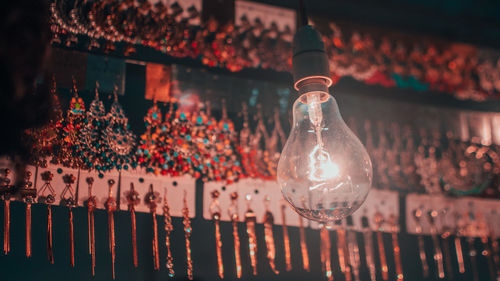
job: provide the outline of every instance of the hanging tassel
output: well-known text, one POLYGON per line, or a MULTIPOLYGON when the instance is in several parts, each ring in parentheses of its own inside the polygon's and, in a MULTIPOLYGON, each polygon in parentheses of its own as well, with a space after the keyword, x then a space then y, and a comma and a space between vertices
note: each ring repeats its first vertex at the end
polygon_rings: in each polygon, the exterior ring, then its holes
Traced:
POLYGON ((26 232, 25 236, 26 240, 26 257, 29 258, 30 258, 32 254, 31 245, 32 245, 31 240, 31 203, 27 201, 26 203, 25 210, 25 216, 26 232))
POLYGON ((349 259, 347 251, 346 252, 347 247, 346 234, 345 229, 342 228, 340 219, 339 220, 335 222, 336 226, 337 240, 337 248, 340 268, 342 273, 344 273, 346 280, 346 281, 350 281, 351 279, 351 275, 350 268, 347 263, 349 259))
POLYGON ((76 205, 75 202, 75 196, 73 191, 72 186, 76 180, 75 176, 71 174, 66 174, 63 178, 64 183, 66 184, 60 196, 61 200, 61 204, 66 206, 68 209, 69 234, 70 242, 70 264, 73 268, 75 266, 74 245, 74 239, 73 216, 73 212, 72 208, 76 205))
POLYGON ((331 265, 331 246, 330 237, 328 229, 324 226, 323 226, 320 233, 321 241, 321 259, 323 271, 328 281, 333 281, 334 279, 332 272, 331 265))
POLYGON ((413 216, 417 226, 416 227, 416 231, 418 243, 419 255, 420 260, 422 268, 423 278, 427 278, 429 274, 429 269, 427 261, 427 257, 425 251, 425 245, 424 240, 422 234, 421 218, 422 214, 422 210, 421 209, 417 209, 413 211, 413 216))
POLYGON ((434 259, 436 263, 439 278, 442 279, 445 277, 444 266, 443 258, 443 254, 440 243, 438 238, 437 229, 435 225, 435 219, 438 215, 437 211, 433 210, 428 212, 428 216, 431 227, 430 228, 431 236, 433 241, 434 249, 434 259))
POLYGON ((382 224, 384 223, 384 219, 381 213, 377 211, 375 214, 375 223, 377 227, 377 240, 381 265, 381 271, 383 279, 383 280, 387 281, 388 279, 388 268, 383 239, 382 229, 382 224))
POLYGON ((4 243, 3 248, 5 256, 9 253, 10 249, 10 200, 5 194, 4 197, 4 243))
POLYGON ((303 224, 303 220, 302 216, 298 215, 299 219, 299 226, 300 240, 302 259, 303 269, 308 272, 310 271, 309 258, 309 257, 306 240, 305 230, 303 224))
POLYGON ((461 238, 458 236, 456 236, 454 241, 457 259, 457 260, 459 271, 461 274, 465 273, 465 269, 464 262, 462 247, 461 238))
POLYGON ((109 250, 111 254, 112 262, 112 275, 113 281, 115 278, 115 235, 114 218, 114 214, 113 214, 116 209, 116 201, 113 197, 112 189, 115 181, 111 179, 108 182, 109 190, 108 197, 105 203, 106 208, 108 215, 108 240, 109 250))
POLYGON ((236 192, 232 192, 230 196, 231 200, 231 204, 228 210, 229 215, 231 218, 233 232, 234 248, 235 259, 236 271, 236 275, 238 279, 240 279, 242 274, 242 270, 240 252, 240 242, 238 230, 238 221, 239 223, 238 208, 237 201, 238 195, 236 192))
POLYGON ((350 215, 346 220, 349 231, 347 233, 347 240, 349 260, 349 263, 352 268, 353 276, 354 274, 355 281, 360 281, 360 277, 359 276, 360 272, 359 270, 361 262, 360 260, 359 249, 356 233, 353 228, 353 223, 352 218, 350 215))
POLYGON ((368 219, 365 215, 361 218, 361 222, 363 229, 363 235, 365 250, 365 258, 366 262, 370 275, 370 280, 372 281, 376 281, 376 272, 374 252, 373 238, 373 234, 370 228, 368 219))
POLYGON ((47 207, 47 251, 48 259, 51 264, 54 264, 53 247, 53 242, 52 237, 53 239, 52 231, 53 227, 52 226, 52 217, 51 204, 48 204, 47 207))
POLYGON ((73 214, 72 207, 70 207, 69 210, 69 227, 70 245, 70 264, 73 268, 75 265, 75 258, 74 239, 74 233, 73 214))
POLYGON ((444 244, 444 248, 443 246, 445 258, 444 260, 446 263, 446 267, 447 275, 448 273, 447 279, 452 280, 454 280, 453 275, 453 269, 451 260, 451 256, 450 249, 452 245, 451 246, 450 235, 451 235, 449 231, 447 231, 441 235, 442 240, 444 244))
POLYGON ((128 208, 131 218, 131 230, 132 240, 133 262, 135 268, 139 267, 138 266, 137 245, 136 226, 136 223, 135 206, 139 204, 140 200, 139 195, 137 191, 135 191, 134 184, 130 182, 130 190, 125 194, 126 196, 128 208))
POLYGON ((483 250, 481 253, 486 259, 488 264, 489 274, 492 280, 496 280, 496 274, 495 267, 492 256, 491 251, 491 249, 489 245, 488 237, 485 235, 481 237, 481 241, 483 246, 483 250))
POLYGON ((214 220, 215 231, 214 236, 215 234, 216 249, 218 268, 218 273, 220 278, 223 279, 224 277, 224 270, 222 256, 222 243, 220 229, 221 208, 219 203, 218 198, 220 194, 217 190, 211 191, 212 202, 209 207, 211 214, 213 222, 214 220))
POLYGON ((398 235, 399 228, 397 224, 397 219, 394 215, 390 215, 389 220, 389 221, 391 225, 391 234, 393 249, 394 256, 396 269, 396 279, 399 281, 403 281, 404 277, 402 266, 400 250, 398 235))
POLYGON ((256 215, 250 207, 251 196, 247 194, 246 198, 248 207, 245 215, 245 219, 247 231, 249 251, 252 270, 253 275, 257 275, 257 241, 255 228, 256 220, 256 215))
POLYGON ((269 210, 268 206, 270 199, 267 195, 264 200, 264 202, 266 207, 266 211, 263 220, 265 235, 265 239, 267 251, 267 258, 272 271, 276 274, 280 274, 278 270, 276 270, 275 262, 275 258, 276 252, 273 231, 274 218, 272 214, 269 210))
MULTIPOLYGON (((281 204, 282 228, 283 226, 283 237, 284 243, 285 259, 286 271, 290 271, 292 270, 291 257, 290 242, 286 220, 286 210, 287 206, 285 204, 281 204)), ((301 248, 302 246, 302 240, 301 242, 301 248)))
POLYGON ((89 197, 86 202, 87 209, 88 227, 88 237, 89 253, 91 257, 92 276, 95 276, 95 236, 94 217, 94 213, 96 206, 96 197, 92 195, 92 188, 94 180, 91 176, 86 179, 88 186, 88 193, 89 197))
MULTIPOLYGON (((25 246, 26 244, 25 253, 27 258, 30 258, 32 253, 31 248, 31 206, 37 195, 36 187, 32 187, 32 183, 30 180, 31 172, 27 171, 24 184, 19 191, 23 201, 25 202, 25 227, 26 225, 25 232, 25 246)), ((10 245, 9 248, 10 250, 10 245)))
POLYGON ((3 248, 4 254, 7 255, 10 251, 10 206, 11 188, 9 176, 10 172, 10 169, 4 169, 5 176, 1 178, 0 187, 1 199, 3 200, 4 214, 4 226, 3 231, 4 229, 3 235, 4 239, 3 248))
POLYGON ((473 275, 473 280, 475 281, 479 281, 478 269, 477 260, 477 252, 474 245, 474 240, 476 240, 472 237, 467 238, 469 249, 469 254, 471 262, 472 271, 473 275))

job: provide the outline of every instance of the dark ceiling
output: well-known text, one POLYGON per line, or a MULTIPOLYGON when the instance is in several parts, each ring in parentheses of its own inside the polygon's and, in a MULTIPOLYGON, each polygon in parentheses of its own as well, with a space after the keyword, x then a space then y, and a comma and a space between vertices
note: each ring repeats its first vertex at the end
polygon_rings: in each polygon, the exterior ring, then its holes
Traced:
MULTIPOLYGON (((383 0, 376 1, 364 0, 305 0, 309 14, 327 17, 335 20, 350 21, 361 24, 377 26, 384 28, 389 28, 399 31, 428 35, 450 40, 474 44, 486 47, 500 48, 500 1, 484 0, 383 0)), ((253 0, 258 2, 296 9, 298 0, 253 0)))

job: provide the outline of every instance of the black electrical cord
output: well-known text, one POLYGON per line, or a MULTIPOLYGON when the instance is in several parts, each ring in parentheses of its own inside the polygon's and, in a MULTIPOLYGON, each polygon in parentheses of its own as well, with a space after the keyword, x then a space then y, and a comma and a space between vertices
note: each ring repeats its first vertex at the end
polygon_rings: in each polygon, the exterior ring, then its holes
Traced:
POLYGON ((305 4, 305 0, 299 0, 298 14, 299 16, 299 27, 305 26, 309 24, 308 22, 308 18, 305 4))

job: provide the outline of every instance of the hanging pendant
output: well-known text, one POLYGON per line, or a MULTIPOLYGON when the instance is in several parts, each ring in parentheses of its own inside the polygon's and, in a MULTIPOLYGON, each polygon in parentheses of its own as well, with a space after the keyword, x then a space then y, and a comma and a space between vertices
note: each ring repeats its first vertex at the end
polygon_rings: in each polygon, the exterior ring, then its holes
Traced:
POLYGON ((168 270, 169 277, 173 278, 175 275, 173 267, 173 259, 170 244, 170 236, 173 229, 172 221, 167 200, 167 190, 165 187, 164 195, 164 199, 163 210, 165 225, 165 244, 167 249, 166 266, 168 270))
POLYGON ((187 203, 187 197, 186 199, 187 194, 185 190, 184 192, 184 197, 183 204, 184 202, 184 207, 182 211, 183 215, 183 221, 185 237, 186 255, 187 273, 187 277, 189 280, 193 280, 193 267, 191 255, 191 249, 190 238, 192 230, 191 223, 191 221, 189 217, 189 211, 187 203))
POLYGON ((157 221, 156 214, 156 210, 157 206, 161 199, 158 192, 155 192, 152 184, 151 184, 148 192, 145 197, 145 203, 149 206, 153 221, 153 237, 152 241, 153 259, 154 270, 159 270, 159 257, 158 236, 157 221))

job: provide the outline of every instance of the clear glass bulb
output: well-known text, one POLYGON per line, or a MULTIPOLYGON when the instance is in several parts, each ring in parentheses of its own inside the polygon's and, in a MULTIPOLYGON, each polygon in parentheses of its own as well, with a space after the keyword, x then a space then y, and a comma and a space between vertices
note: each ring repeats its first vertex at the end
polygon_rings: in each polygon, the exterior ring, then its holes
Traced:
POLYGON ((372 178, 372 165, 368 154, 363 145, 343 121, 336 102, 332 96, 325 92, 316 91, 303 94, 295 101, 293 108, 293 126, 288 139, 285 145, 278 165, 277 176, 284 197, 299 214, 306 218, 322 223, 329 224, 336 220, 342 219, 351 214, 360 207, 365 200, 371 186, 372 178))

